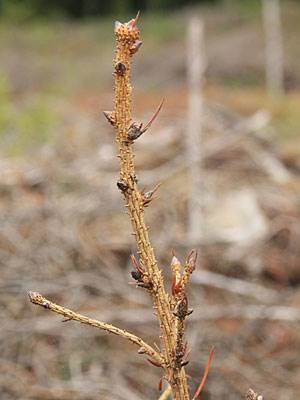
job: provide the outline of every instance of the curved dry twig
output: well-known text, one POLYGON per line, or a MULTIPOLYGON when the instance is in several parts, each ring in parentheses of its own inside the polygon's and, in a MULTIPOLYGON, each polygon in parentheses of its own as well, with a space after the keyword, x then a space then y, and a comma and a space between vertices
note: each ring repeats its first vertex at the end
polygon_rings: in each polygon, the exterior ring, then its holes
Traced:
POLYGON ((93 319, 75 312, 57 304, 51 301, 44 297, 38 292, 30 291, 28 294, 29 298, 32 303, 43 307, 44 308, 61 315, 65 318, 64 321, 72 320, 101 329, 119 336, 130 341, 138 346, 143 349, 143 352, 151 357, 158 363, 164 366, 164 360, 160 354, 143 340, 139 337, 125 330, 95 319, 93 319))

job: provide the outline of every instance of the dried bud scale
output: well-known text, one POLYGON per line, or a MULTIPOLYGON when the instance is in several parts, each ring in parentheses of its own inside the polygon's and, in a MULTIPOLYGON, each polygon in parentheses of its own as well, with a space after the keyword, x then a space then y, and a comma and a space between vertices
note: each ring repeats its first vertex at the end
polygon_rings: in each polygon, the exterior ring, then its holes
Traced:
POLYGON ((176 296, 180 294, 181 290, 181 264, 177 257, 173 254, 172 260, 171 261, 172 281, 172 295, 175 299, 176 297, 176 296))
POLYGON ((142 282, 142 278, 143 276, 141 272, 137 271, 131 271, 131 275, 133 279, 139 282, 142 282))
POLYGON ((138 125, 135 123, 133 123, 129 128, 127 135, 129 141, 133 141, 140 137, 145 131, 142 129, 143 125, 142 123, 139 125, 138 125))
POLYGON ((134 280, 136 281, 136 286, 150 290, 153 288, 153 285, 148 273, 147 273, 141 265, 139 261, 136 259, 134 255, 131 255, 132 264, 135 269, 136 270, 131 271, 131 275, 134 280))
POLYGON ((137 53, 137 52, 141 46, 142 45, 142 41, 140 40, 136 40, 131 46, 129 50, 130 50, 130 54, 132 55, 136 53, 137 53))
POLYGON ((103 111, 103 113, 108 122, 113 126, 115 126, 116 122, 115 115, 115 113, 110 111, 103 111))
POLYGON ((181 280, 182 290, 184 290, 184 289, 188 283, 190 278, 190 276, 193 272, 195 270, 197 258, 197 253, 195 250, 191 250, 186 259, 185 266, 184 264, 184 269, 181 280))
POLYGON ((126 71, 126 68, 125 64, 120 61, 115 64, 115 73, 120 76, 124 76, 126 71))
POLYGON ((130 125, 128 130, 127 135, 128 142, 133 141, 137 139, 144 133, 148 130, 157 117, 161 109, 164 102, 164 99, 163 99, 155 112, 149 121, 145 126, 144 128, 143 123, 138 124, 135 122, 130 125))
POLYGON ((145 192, 144 189, 141 193, 142 203, 143 207, 147 207, 154 198, 153 196, 160 186, 162 184, 158 184, 152 190, 145 192))
POLYGON ((117 182, 117 186, 119 190, 123 193, 126 193, 128 191, 129 187, 126 181, 121 179, 117 182))
POLYGON ((176 305, 175 309, 173 312, 173 313, 178 319, 183 320, 184 320, 189 313, 188 306, 188 301, 186 295, 184 294, 181 299, 180 299, 176 305))
POLYGON ((146 349, 142 347, 138 350, 138 354, 145 354, 146 353, 146 349))

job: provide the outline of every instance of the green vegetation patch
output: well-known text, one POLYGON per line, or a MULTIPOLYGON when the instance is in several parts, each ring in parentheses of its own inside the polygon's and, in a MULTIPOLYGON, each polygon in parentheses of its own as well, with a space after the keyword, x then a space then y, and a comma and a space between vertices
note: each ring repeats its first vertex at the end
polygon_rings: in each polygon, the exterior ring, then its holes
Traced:
POLYGON ((19 104, 13 101, 12 91, 10 87, 9 82, 5 74, 0 72, 0 143, 2 151, 10 155, 19 155, 25 152, 30 153, 42 144, 50 140, 56 124, 56 117, 49 104, 48 99, 40 95, 31 97, 29 101, 21 101, 19 104))

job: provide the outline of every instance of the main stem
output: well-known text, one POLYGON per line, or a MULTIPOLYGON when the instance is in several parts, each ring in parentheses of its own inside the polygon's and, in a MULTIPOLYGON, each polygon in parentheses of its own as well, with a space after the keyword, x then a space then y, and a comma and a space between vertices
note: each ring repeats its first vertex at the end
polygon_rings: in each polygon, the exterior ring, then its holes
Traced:
POLYGON ((158 266, 154 251, 149 238, 148 228, 144 219, 144 206, 142 194, 138 189, 134 162, 133 141, 128 139, 128 132, 132 124, 132 89, 130 81, 130 76, 132 57, 141 44, 135 19, 123 24, 116 22, 115 30, 116 38, 116 51, 114 63, 115 91, 115 107, 110 116, 111 122, 115 127, 117 135, 116 139, 118 148, 120 163, 120 176, 119 187, 123 192, 125 203, 131 222, 141 263, 147 273, 151 286, 148 290, 151 295, 160 327, 160 336, 164 361, 163 367, 168 381, 172 389, 174 400, 189 400, 189 395, 185 371, 183 367, 176 366, 175 358, 176 354, 176 343, 175 318, 171 311, 170 298, 165 290, 162 273, 158 266))

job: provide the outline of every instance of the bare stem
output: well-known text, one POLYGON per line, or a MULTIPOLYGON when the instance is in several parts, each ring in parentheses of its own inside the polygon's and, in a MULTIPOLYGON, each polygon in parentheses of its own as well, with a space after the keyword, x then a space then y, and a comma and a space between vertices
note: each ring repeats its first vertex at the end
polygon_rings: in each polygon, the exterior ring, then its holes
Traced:
POLYGON ((72 320, 77 321, 83 324, 89 325, 119 336, 124 338, 137 345, 143 350, 141 353, 144 353, 151 357, 158 363, 163 365, 164 361, 160 354, 154 349, 139 337, 127 331, 101 321, 87 317, 57 304, 52 302, 44 297, 39 293, 31 291, 28 294, 29 298, 32 303, 43 307, 44 308, 61 315, 65 318, 65 321, 72 320))
POLYGON ((190 400, 185 371, 182 365, 178 362, 178 358, 176 353, 177 345, 176 319, 173 313, 170 297, 166 292, 164 285, 162 273, 158 265, 149 237, 148 228, 145 223, 144 216, 145 199, 142 192, 138 188, 135 170, 133 146, 134 140, 138 138, 143 130, 142 125, 132 121, 132 91, 130 77, 132 57, 138 50, 141 44, 139 31, 137 27, 137 18, 125 23, 116 22, 115 26, 116 44, 116 52, 114 62, 115 92, 115 108, 111 113, 107 113, 106 117, 116 130, 116 139, 119 153, 120 165, 120 179, 117 184, 124 197, 125 203, 132 225, 133 231, 136 241, 141 265, 145 271, 143 275, 139 269, 139 279, 138 286, 143 287, 148 291, 152 298, 153 304, 160 327, 160 335, 163 353, 166 364, 165 370, 167 379, 172 388, 173 396, 175 400, 190 400))

